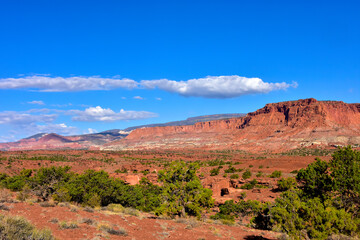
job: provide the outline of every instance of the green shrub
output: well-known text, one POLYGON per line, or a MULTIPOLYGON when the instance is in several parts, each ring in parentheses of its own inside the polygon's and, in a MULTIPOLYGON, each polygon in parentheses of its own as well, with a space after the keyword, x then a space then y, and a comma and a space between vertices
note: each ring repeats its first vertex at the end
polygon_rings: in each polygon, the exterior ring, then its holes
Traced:
POLYGON ((95 193, 94 195, 93 195, 87 200, 86 205, 87 205, 93 208, 95 207, 99 207, 101 204, 101 200, 100 196, 95 193))
POLYGON ((30 187, 27 185, 25 185, 20 192, 17 193, 16 198, 17 200, 21 201, 25 201, 30 197, 31 191, 30 187))
MULTIPOLYGON (((118 179, 110 178, 108 174, 104 171, 87 170, 83 174, 74 176, 63 186, 67 188, 72 201, 80 203, 89 203, 97 205, 105 206, 111 203, 117 202, 123 200, 122 196, 121 194, 126 192, 127 187, 124 182, 118 179), (99 197, 93 197, 97 195, 99 197)), ((127 193, 131 194, 130 192, 127 193)))
POLYGON ((59 227, 62 229, 73 229, 78 228, 78 224, 75 222, 69 222, 63 221, 59 223, 59 227))
POLYGON ((245 189, 249 190, 254 188, 258 182, 256 179, 254 179, 248 183, 246 183, 240 187, 242 188, 240 189, 245 189))
POLYGON ((115 170, 115 173, 127 173, 128 172, 126 168, 122 168, 124 169, 119 169, 115 170))
POLYGON ((305 199, 301 200, 298 194, 292 191, 288 191, 283 193, 281 197, 276 199, 274 206, 270 208, 269 213, 271 217, 271 226, 273 230, 280 230, 291 236, 295 239, 301 239, 297 236, 303 236, 303 238, 309 237, 311 239, 326 239, 329 235, 341 233, 349 235, 357 230, 357 225, 359 222, 352 218, 351 214, 342 209, 338 209, 332 206, 332 201, 327 201, 323 202, 320 198, 305 199))
POLYGON ((268 176, 271 178, 280 178, 282 176, 282 172, 277 170, 276 170, 272 173, 270 173, 272 174, 268 176))
POLYGON ((245 199, 247 195, 246 192, 241 192, 239 198, 239 199, 244 200, 245 199))
POLYGON ((49 199, 56 190, 62 187, 73 175, 69 172, 70 168, 69 166, 61 167, 53 167, 46 168, 41 168, 37 170, 33 177, 29 179, 29 184, 35 194, 41 198, 45 201, 49 199))
POLYGON ((242 218, 246 216, 253 216, 257 214, 266 206, 258 201, 254 200, 249 200, 247 201, 241 200, 235 204, 233 200, 229 200, 219 206, 219 212, 212 216, 210 217, 213 219, 221 219, 234 221, 236 217, 237 218, 242 218))
POLYGON ((6 181, 9 176, 5 173, 0 173, 0 186, 6 187, 6 182, 8 181, 6 181))
POLYGON ((103 231, 112 235, 125 236, 127 236, 128 235, 126 230, 125 229, 120 227, 117 229, 116 229, 105 224, 101 224, 99 227, 99 229, 103 231))
POLYGON ((107 210, 118 213, 123 212, 124 207, 120 204, 109 204, 106 208, 107 210))
POLYGON ((358 217, 360 217, 360 151, 353 150, 350 146, 345 148, 341 148, 332 155, 332 158, 329 163, 332 181, 332 187, 334 191, 336 199, 340 201, 341 206, 347 211, 354 213, 358 217))
POLYGON ((228 173, 233 173, 237 172, 237 169, 235 167, 231 166, 229 166, 228 169, 227 169, 223 172, 228 173))
POLYGON ((300 183, 304 194, 309 198, 319 197, 323 199, 323 200, 329 197, 329 194, 331 194, 333 182, 329 173, 329 167, 328 163, 316 157, 316 161, 308 165, 307 169, 300 169, 297 174, 296 178, 300 183))
POLYGON ((278 189, 280 191, 287 191, 287 190, 295 188, 297 184, 295 179, 290 177, 288 178, 283 178, 279 179, 277 183, 278 189))
MULTIPOLYGON (((296 178, 299 182, 299 189, 293 188, 285 192, 271 204, 267 208, 263 208, 253 220, 254 225, 259 228, 284 232, 292 239, 328 239, 332 235, 339 235, 356 236, 360 231, 360 216, 359 212, 360 204, 360 153, 348 147, 339 149, 333 155, 329 163, 318 159, 314 162, 309 164, 307 168, 299 170, 296 178)), ((293 182, 289 184, 284 180, 278 180, 287 186, 293 184, 293 182)))
POLYGON ((238 179, 239 177, 239 175, 237 174, 232 174, 231 176, 230 174, 230 179, 238 179))
POLYGON ((219 168, 213 168, 215 169, 210 170, 210 176, 215 176, 219 174, 220 170, 219 168))
POLYGON ((244 179, 248 179, 252 176, 251 171, 247 169, 242 175, 243 180, 244 179))
POLYGON ((207 209, 213 206, 214 201, 212 198, 212 190, 204 188, 196 174, 196 172, 199 167, 196 163, 192 163, 188 164, 182 161, 178 162, 173 162, 167 169, 159 171, 158 177, 159 181, 163 183, 163 190, 161 196, 161 206, 155 211, 159 215, 178 216, 183 217, 187 215, 200 217, 203 210, 207 209))
POLYGON ((6 216, 0 215, 0 239, 4 239, 15 240, 21 239, 42 240, 56 240, 52 235, 51 231, 47 229, 41 230, 36 229, 32 224, 28 222, 25 218, 17 216, 6 216))
POLYGON ((25 170, 25 169, 21 171, 19 175, 17 175, 3 179, 3 183, 5 186, 7 188, 13 191, 21 191, 26 184, 27 184, 32 173, 32 170, 25 170))
POLYGON ((87 206, 85 206, 83 210, 87 212, 93 213, 95 211, 94 208, 87 206))
POLYGON ((54 201, 61 202, 69 202, 71 199, 71 195, 70 197, 69 190, 67 188, 63 187, 62 187, 58 189, 53 193, 52 197, 54 201))

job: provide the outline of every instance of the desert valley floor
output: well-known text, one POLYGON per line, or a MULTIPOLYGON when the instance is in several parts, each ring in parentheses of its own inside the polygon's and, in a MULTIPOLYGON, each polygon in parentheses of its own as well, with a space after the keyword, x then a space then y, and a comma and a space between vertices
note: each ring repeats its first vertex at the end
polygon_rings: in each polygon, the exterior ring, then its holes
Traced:
POLYGON ((27 151, 1 152, 0 173, 17 174, 23 169, 37 169, 42 167, 59 166, 71 166, 71 170, 80 173, 88 169, 103 170, 109 173, 113 177, 122 179, 129 184, 137 184, 142 176, 146 177, 152 182, 157 184, 157 172, 163 168, 165 164, 171 161, 181 160, 202 163, 198 174, 204 187, 211 188, 215 201, 215 207, 200 221, 192 218, 182 219, 184 218, 171 219, 137 211, 123 212, 110 211, 105 208, 90 209, 77 204, 65 203, 49 203, 39 202, 32 198, 22 201, 16 200, 16 193, 12 193, 5 189, 1 190, 2 206, 1 214, 22 216, 31 221, 37 228, 49 228, 57 239, 277 239, 280 235, 275 232, 257 230, 247 227, 249 218, 230 225, 223 224, 219 221, 210 219, 209 216, 215 214, 218 210, 216 206, 230 199, 237 201, 246 193, 245 200, 273 201, 279 194, 275 187, 278 179, 269 177, 275 170, 281 171, 283 177, 295 176, 294 171, 305 167, 318 156, 325 160, 329 159, 334 149, 321 150, 313 149, 302 149, 281 154, 253 154, 240 151, 232 151, 228 150, 220 151, 191 150, 177 151, 123 151, 117 152, 78 150, 56 151, 27 151), (101 230, 101 225, 107 225, 126 230, 126 236, 112 235, 101 230), (262 187, 249 190, 239 188, 244 184, 247 183, 255 178, 262 187), (225 170, 232 166, 240 170, 238 179, 231 179, 231 173, 226 174, 225 170), (65 222, 76 222, 78 228, 72 229, 62 229, 58 223, 65 222), (241 175, 247 168, 253 175, 247 180, 242 179, 241 175), (211 177, 210 170, 217 169, 219 165, 223 166, 217 175, 211 177))

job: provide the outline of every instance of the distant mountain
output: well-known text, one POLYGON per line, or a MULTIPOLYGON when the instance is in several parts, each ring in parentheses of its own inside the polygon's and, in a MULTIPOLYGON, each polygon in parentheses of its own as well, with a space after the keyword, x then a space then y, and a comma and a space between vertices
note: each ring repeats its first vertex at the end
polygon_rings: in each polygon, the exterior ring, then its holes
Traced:
POLYGON ((191 125, 198 122, 210 121, 211 120, 225 119, 245 116, 245 114, 214 114, 216 115, 211 115, 192 117, 182 121, 177 121, 165 123, 153 124, 130 127, 123 130, 118 129, 114 129, 92 134, 88 134, 69 136, 63 136, 52 133, 39 133, 16 142, 0 143, 0 150, 20 150, 43 149, 86 149, 94 147, 98 147, 110 142, 119 140, 127 136, 132 131, 139 128, 159 127, 160 126, 178 126, 191 125))
POLYGON ((53 133, 46 134, 40 133, 42 134, 37 134, 27 138, 21 140, 16 142, 6 143, 0 143, 0 150, 30 150, 47 149, 45 150, 54 149, 82 149, 86 147, 77 142, 72 140, 67 137, 63 136, 53 133))

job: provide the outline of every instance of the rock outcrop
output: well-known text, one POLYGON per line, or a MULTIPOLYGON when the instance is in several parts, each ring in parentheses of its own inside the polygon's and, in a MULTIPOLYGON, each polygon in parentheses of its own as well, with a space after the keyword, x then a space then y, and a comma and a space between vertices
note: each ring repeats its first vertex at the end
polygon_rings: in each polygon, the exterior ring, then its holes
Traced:
POLYGON ((339 101, 318 101, 315 99, 312 98, 295 101, 291 101, 268 104, 264 107, 254 112, 248 114, 244 117, 204 122, 200 122, 193 125, 181 126, 156 127, 136 129, 129 134, 126 138, 106 144, 102 149, 112 150, 131 149, 155 149, 160 148, 164 149, 193 148, 224 149, 240 149, 248 151, 271 151, 275 152, 288 150, 301 147, 305 147, 320 146, 325 147, 333 145, 360 145, 360 104, 349 104, 339 101))

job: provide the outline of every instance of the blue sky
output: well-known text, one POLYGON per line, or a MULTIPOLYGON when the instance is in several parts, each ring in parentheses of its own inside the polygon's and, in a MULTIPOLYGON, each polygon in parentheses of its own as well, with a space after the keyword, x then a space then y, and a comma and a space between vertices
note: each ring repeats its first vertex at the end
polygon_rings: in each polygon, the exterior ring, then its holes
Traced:
POLYGON ((29 1, 5 0, 0 3, 0 141, 13 141, 40 132, 55 132, 66 135, 93 132, 142 124, 172 121, 200 115, 224 113, 246 113, 262 107, 267 103, 314 97, 319 100, 339 100, 350 103, 360 101, 360 3, 356 1, 219 1, 97 1, 35 0, 29 1))

